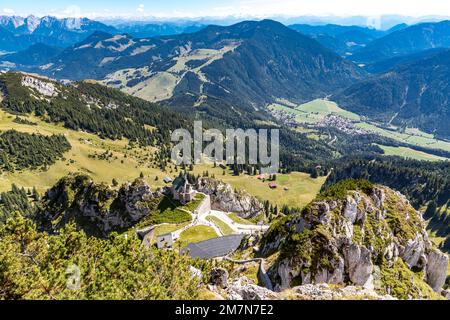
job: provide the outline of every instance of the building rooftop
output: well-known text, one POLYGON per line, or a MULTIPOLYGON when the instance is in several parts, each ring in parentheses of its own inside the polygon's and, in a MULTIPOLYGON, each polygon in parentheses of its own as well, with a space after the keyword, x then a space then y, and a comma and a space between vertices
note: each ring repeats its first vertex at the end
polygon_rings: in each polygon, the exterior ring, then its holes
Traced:
POLYGON ((173 179, 169 177, 166 177, 162 180, 166 183, 169 183, 173 181, 173 179))
POLYGON ((187 180, 184 176, 179 176, 173 181, 173 185, 175 189, 176 190, 177 190, 182 187, 189 184, 187 180))
POLYGON ((193 258, 210 259, 212 258, 225 256, 235 251, 239 246, 244 236, 239 234, 240 235, 231 235, 220 237, 214 238, 200 242, 196 243, 190 243, 182 249, 181 253, 188 252, 188 255, 193 258))

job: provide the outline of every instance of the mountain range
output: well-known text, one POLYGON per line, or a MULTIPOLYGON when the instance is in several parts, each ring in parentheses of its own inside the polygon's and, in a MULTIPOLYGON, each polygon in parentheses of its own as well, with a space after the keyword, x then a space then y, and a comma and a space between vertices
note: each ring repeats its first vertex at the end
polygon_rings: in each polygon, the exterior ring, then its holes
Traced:
POLYGON ((193 33, 199 31, 207 26, 199 23, 187 23, 183 24, 171 23, 166 22, 167 23, 124 23, 114 26, 121 33, 126 33, 138 38, 145 38, 159 36, 172 35, 186 33, 193 33))
POLYGON ((389 34, 372 42, 352 55, 351 60, 360 63, 366 64, 401 56, 416 53, 425 50, 437 48, 446 48, 450 47, 450 21, 443 21, 436 23, 424 23, 411 26, 389 34))
POLYGON ((430 133, 447 138, 450 134, 446 128, 448 88, 445 79, 448 74, 447 58, 450 45, 450 22, 426 23, 410 26, 401 23, 386 31, 356 26, 294 24, 288 27, 273 20, 247 21, 228 26, 209 26, 185 24, 124 24, 113 27, 87 19, 58 19, 50 17, 31 17, 0 17, 0 36, 7 40, 2 42, 3 49, 25 47, 17 52, 0 56, 2 68, 30 71, 58 79, 76 80, 93 79, 143 99, 177 107, 204 107, 232 111, 238 109, 267 118, 265 106, 273 103, 296 104, 331 95, 344 108, 377 121, 404 126, 416 126, 430 133))
POLYGON ((387 34, 400 28, 406 27, 406 25, 400 25, 391 30, 383 31, 372 28, 356 26, 344 26, 331 24, 323 25, 294 24, 289 26, 291 28, 315 39, 324 46, 338 53, 343 56, 349 55, 353 52, 364 47, 371 42, 387 34))
POLYGON ((205 102, 208 98, 219 99, 234 106, 254 110, 280 99, 289 99, 298 103, 325 96, 338 88, 342 88, 361 78, 364 72, 350 62, 346 61, 314 40, 290 29, 275 21, 265 20, 260 22, 244 22, 228 27, 210 26, 196 33, 144 39, 138 39, 128 35, 113 35, 97 32, 82 42, 65 50, 40 71, 51 77, 76 80, 89 78, 98 80, 150 101, 172 100, 179 103, 199 105, 205 102))
POLYGON ((450 97, 450 88, 448 80, 450 76, 450 49, 429 55, 422 59, 416 60, 398 65, 393 69, 384 73, 375 76, 351 86, 342 92, 333 97, 342 107, 355 112, 366 115, 375 120, 390 124, 394 124, 405 127, 416 127, 433 134, 446 138, 450 138, 450 129, 449 125, 450 117, 449 101, 450 97))
POLYGON ((41 43, 52 46, 65 47, 81 41, 90 35, 95 31, 101 31, 113 33, 117 32, 115 28, 96 21, 85 18, 70 18, 60 19, 49 16, 41 17, 29 16, 25 18, 16 16, 0 16, 0 50, 9 51, 18 51, 26 49, 31 45, 41 43))

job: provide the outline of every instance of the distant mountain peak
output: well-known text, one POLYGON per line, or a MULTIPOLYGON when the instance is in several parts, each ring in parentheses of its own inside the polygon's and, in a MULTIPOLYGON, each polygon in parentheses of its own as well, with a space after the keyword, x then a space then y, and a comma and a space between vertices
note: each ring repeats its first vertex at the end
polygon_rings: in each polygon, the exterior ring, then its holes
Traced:
POLYGON ((63 47, 68 47, 83 40, 95 31, 107 32, 113 34, 117 33, 116 29, 99 22, 85 18, 67 18, 61 19, 51 16, 38 17, 31 15, 25 18, 17 16, 0 16, 0 30, 2 30, 0 36, 0 50, 17 52, 27 49, 29 46, 40 42, 50 46, 63 47))

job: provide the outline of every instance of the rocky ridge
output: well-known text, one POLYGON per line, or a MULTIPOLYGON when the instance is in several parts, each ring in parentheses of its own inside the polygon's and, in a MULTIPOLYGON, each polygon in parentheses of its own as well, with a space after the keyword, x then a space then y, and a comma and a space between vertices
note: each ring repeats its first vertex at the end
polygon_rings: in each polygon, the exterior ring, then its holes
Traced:
POLYGON ((254 197, 242 190, 233 190, 232 186, 221 181, 209 178, 200 178, 196 186, 197 190, 211 196, 211 206, 213 210, 218 210, 226 212, 232 212, 236 213, 243 218, 252 218, 260 214, 263 209, 263 205, 254 197))
POLYGON ((109 232, 128 228, 138 222, 144 217, 151 213, 163 196, 161 190, 152 192, 149 185, 142 179, 137 179, 132 183, 127 183, 121 186, 118 191, 105 184, 95 184, 88 176, 77 174, 62 178, 54 187, 47 191, 43 199, 42 208, 37 216, 42 228, 49 230, 57 230, 68 222, 74 220, 89 233, 105 237, 109 232))
POLYGON ((409 203, 403 195, 388 188, 353 182, 349 189, 342 183, 335 186, 331 193, 321 195, 303 210, 301 214, 285 217, 274 223, 263 239, 261 245, 262 254, 272 262, 268 272, 276 290, 280 291, 300 285, 328 283, 329 284, 359 286, 376 291, 381 294, 389 294, 401 299, 418 298, 437 298, 445 281, 447 271, 448 257, 433 246, 428 237, 422 217, 409 203), (345 191, 336 192, 340 189, 345 191))
POLYGON ((208 286, 210 290, 218 295, 223 297, 228 300, 395 300, 395 298, 389 295, 381 295, 371 289, 355 286, 335 286, 324 283, 320 284, 310 284, 298 286, 281 292, 275 292, 255 284, 245 276, 232 280, 225 288, 213 285, 208 286))

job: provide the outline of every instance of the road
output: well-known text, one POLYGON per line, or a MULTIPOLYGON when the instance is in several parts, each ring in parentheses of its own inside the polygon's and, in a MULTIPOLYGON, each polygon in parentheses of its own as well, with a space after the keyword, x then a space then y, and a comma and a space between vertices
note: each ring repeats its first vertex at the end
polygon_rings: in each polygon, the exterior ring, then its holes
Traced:
POLYGON ((201 225, 208 226, 214 229, 214 230, 218 236, 224 236, 224 235, 218 226, 211 221, 207 219, 209 216, 213 216, 219 219, 227 225, 236 234, 251 234, 255 232, 265 231, 270 227, 266 225, 240 224, 236 222, 229 217, 227 213, 221 211, 213 210, 200 214, 195 214, 191 212, 184 209, 179 209, 189 213, 192 217, 192 222, 184 227, 172 232, 172 237, 174 241, 180 238, 182 232, 192 227, 201 225))
POLYGON ((261 225, 241 224, 237 223, 230 218, 225 212, 215 210, 211 210, 208 214, 214 216, 222 221, 228 225, 233 231, 233 232, 241 234, 250 234, 254 232, 261 231, 265 231, 270 227, 266 225, 261 225))

